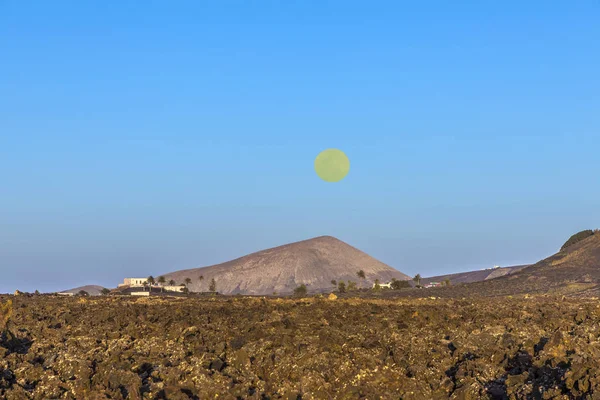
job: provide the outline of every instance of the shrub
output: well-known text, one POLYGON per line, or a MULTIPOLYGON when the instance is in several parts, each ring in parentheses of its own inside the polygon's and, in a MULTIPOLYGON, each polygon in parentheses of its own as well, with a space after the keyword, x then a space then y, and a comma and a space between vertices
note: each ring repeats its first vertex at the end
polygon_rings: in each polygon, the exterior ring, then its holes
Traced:
POLYGON ((573 245, 582 240, 594 235, 594 231, 590 230, 584 230, 573 235, 567 240, 561 248, 561 251, 573 245))
POLYGON ((101 290, 101 294, 104 295, 108 295, 110 292, 110 290, 106 288, 104 288, 101 290))
POLYGON ((338 289, 339 293, 345 293, 346 291, 346 284, 342 281, 341 280, 338 284, 338 289))
POLYGON ((306 285, 305 284, 301 284, 301 285, 295 288, 294 290, 294 294, 299 296, 303 296, 306 295, 307 291, 306 285))
POLYGON ((376 279, 375 282, 375 286, 374 284, 373 290, 377 292, 381 290, 380 282, 379 279, 376 279))
POLYGON ((89 293, 87 291, 81 290, 76 294, 79 296, 89 296, 89 293))
POLYGON ((356 282, 352 281, 348 281, 347 291, 352 291, 356 290, 357 286, 356 282))
POLYGON ((216 291, 216 282, 214 278, 212 278, 209 286, 209 291, 214 292, 216 291))
POLYGON ((408 281, 402 280, 398 280, 394 278, 392 280, 391 287, 392 289, 397 290, 404 288, 409 288, 411 287, 408 281))

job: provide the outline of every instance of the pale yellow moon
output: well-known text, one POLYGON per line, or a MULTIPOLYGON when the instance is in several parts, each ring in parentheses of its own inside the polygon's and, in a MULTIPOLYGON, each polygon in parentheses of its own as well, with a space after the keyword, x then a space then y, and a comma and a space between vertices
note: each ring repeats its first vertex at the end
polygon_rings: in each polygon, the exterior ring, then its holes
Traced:
POLYGON ((317 156, 314 163, 315 170, 318 176, 323 180, 329 182, 338 182, 345 178, 349 172, 350 168, 350 163, 349 159, 344 152, 338 149, 326 149, 317 156))

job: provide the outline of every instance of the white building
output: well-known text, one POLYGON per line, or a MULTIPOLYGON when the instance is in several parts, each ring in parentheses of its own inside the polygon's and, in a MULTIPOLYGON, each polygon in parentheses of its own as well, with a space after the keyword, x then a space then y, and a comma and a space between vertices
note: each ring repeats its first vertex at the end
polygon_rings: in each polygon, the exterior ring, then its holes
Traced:
POLYGON ((125 278, 123 283, 118 285, 118 287, 126 286, 135 287, 142 287, 147 280, 147 278, 125 278))
MULTIPOLYGON (((379 283, 380 288, 387 288, 391 289, 391 286, 392 282, 388 282, 386 283, 379 283)), ((374 283, 373 286, 374 289, 377 284, 375 283, 374 283)))

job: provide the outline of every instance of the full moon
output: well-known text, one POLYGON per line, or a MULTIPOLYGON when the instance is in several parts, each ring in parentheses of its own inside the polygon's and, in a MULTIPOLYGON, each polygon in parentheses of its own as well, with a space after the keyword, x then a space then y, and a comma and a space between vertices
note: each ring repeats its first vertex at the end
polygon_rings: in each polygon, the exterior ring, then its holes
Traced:
POLYGON ((317 175, 323 180, 327 182, 337 182, 342 180, 349 173, 350 167, 350 161, 344 152, 338 149, 328 149, 321 152, 316 158, 314 164, 317 175))

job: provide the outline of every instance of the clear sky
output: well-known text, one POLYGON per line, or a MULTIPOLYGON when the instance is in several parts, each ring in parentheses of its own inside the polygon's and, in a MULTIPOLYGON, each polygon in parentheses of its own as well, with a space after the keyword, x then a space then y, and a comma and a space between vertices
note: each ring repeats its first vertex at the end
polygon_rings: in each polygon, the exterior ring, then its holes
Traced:
POLYGON ((0 291, 61 290, 86 283, 113 287, 127 276, 145 276, 222 262, 257 250, 321 235, 333 235, 406 273, 424 276, 540 260, 556 251, 570 235, 582 229, 600 227, 600 3, 596 1, 270 1, 266 0, 156 1, 38 1, 0 0, 0 291), (319 180, 312 165, 317 153, 330 147, 344 150, 352 163, 349 175, 337 184, 319 180))

